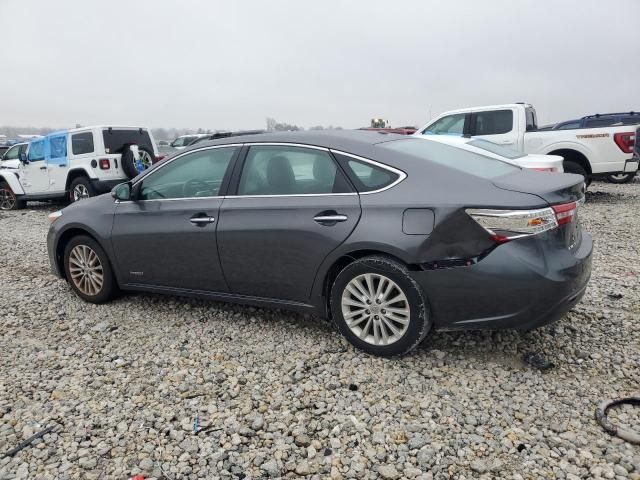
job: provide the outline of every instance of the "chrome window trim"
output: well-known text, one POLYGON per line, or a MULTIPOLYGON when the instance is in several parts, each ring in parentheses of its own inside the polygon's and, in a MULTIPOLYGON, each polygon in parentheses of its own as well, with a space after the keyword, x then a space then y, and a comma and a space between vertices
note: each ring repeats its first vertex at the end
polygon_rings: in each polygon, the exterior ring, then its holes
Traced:
POLYGON ((269 198, 292 197, 315 197, 338 196, 356 196, 359 194, 356 192, 347 192, 343 193, 330 193, 308 194, 283 194, 261 195, 229 195, 225 197, 225 199, 246 198, 269 198))
POLYGON ((363 157, 349 153, 338 150, 330 149, 331 152, 350 157, 362 162, 371 164, 396 174, 398 177, 395 181, 388 185, 382 188, 376 190, 363 192, 357 192, 361 195, 376 194, 392 188, 407 178, 407 174, 403 171, 394 167, 363 157))

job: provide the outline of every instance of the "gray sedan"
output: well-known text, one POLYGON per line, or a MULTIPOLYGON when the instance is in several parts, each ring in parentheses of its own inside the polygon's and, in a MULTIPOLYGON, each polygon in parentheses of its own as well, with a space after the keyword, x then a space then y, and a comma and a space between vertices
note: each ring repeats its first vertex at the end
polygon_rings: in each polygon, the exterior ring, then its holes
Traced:
POLYGON ((106 303, 120 290, 166 293, 309 312, 332 320, 352 344, 375 355, 392 356, 410 352, 433 329, 508 328, 529 329, 556 320, 578 302, 585 290, 591 271, 592 239, 580 226, 577 210, 584 197, 581 176, 535 172, 438 142, 378 132, 336 131, 263 134, 198 143, 115 188, 112 194, 81 201, 51 215, 48 248, 52 268, 84 301, 106 303))

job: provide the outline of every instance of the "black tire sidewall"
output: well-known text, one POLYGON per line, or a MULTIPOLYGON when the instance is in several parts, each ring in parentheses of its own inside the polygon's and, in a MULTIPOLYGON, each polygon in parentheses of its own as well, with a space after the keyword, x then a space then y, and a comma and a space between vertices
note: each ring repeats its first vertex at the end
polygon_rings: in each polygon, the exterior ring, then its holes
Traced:
POLYGON ((73 196, 73 191, 76 186, 80 184, 84 185, 88 192, 90 197, 95 196, 95 191, 88 178, 82 176, 76 178, 71 182, 69 190, 69 200, 71 203, 75 203, 73 196))
POLYGON ((337 276, 331 288, 330 306, 333 319, 338 329, 347 339, 351 343, 358 348, 376 356, 389 357, 406 354, 422 342, 432 327, 426 296, 418 284, 408 275, 408 271, 405 266, 390 258, 376 256, 362 258, 346 266, 337 276), (402 289, 408 300, 410 309, 410 321, 408 330, 401 339, 390 345, 380 346, 370 344, 362 340, 349 329, 342 314, 341 297, 346 286, 353 278, 366 273, 376 273, 384 275, 391 279, 402 289))
POLYGON ((628 183, 632 181, 636 175, 636 173, 627 173, 623 179, 617 179, 612 176, 614 175, 611 175, 607 176, 607 180, 611 183, 618 184, 623 184, 628 183))
POLYGON ((107 302, 112 298, 116 291, 115 277, 108 258, 105 252, 97 242, 93 238, 83 235, 72 238, 65 247, 63 260, 66 279, 69 284, 76 294, 85 301, 98 304, 107 302), (104 279, 102 289, 97 295, 93 296, 86 295, 78 289, 71 278, 69 267, 69 255, 72 249, 79 245, 85 245, 91 248, 98 256, 102 265, 104 279))
POLYGON ((131 179, 138 175, 139 173, 136 168, 135 163, 135 159, 133 154, 128 145, 122 153, 120 162, 123 170, 127 177, 131 179))
POLYGON ((586 186, 590 186, 591 180, 586 170, 579 164, 575 162, 566 159, 563 163, 563 167, 564 173, 570 173, 582 175, 584 177, 586 186))

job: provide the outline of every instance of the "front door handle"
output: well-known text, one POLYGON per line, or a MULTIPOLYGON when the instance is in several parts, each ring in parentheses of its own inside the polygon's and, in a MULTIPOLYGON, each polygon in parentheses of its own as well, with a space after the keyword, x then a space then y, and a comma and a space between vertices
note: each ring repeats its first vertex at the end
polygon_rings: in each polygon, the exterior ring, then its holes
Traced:
POLYGON ((349 219, 345 214, 339 214, 334 211, 329 211, 327 212, 322 212, 314 217, 314 221, 320 224, 329 226, 334 225, 338 222, 343 222, 349 219))
POLYGON ((215 218, 214 217, 206 216, 201 216, 197 217, 194 217, 190 218, 190 222, 195 225, 202 226, 215 222, 215 218))
POLYGON ((40 170, 46 170, 47 168, 47 166, 42 166, 41 165, 40 170))

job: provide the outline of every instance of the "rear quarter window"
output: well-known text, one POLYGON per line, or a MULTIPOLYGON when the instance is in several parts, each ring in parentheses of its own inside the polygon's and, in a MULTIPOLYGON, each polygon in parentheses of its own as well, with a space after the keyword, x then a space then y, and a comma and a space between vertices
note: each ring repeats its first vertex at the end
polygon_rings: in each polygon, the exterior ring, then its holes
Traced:
POLYGON ((379 144, 382 148, 409 155, 418 159, 438 164, 482 178, 489 179, 495 178, 522 170, 518 166, 459 148, 426 139, 419 139, 405 139, 392 141, 379 144))
POLYGON ((333 153, 340 162, 347 174, 349 178, 359 192, 371 192, 387 188, 399 180, 401 175, 397 172, 385 167, 346 155, 335 152, 333 153))

